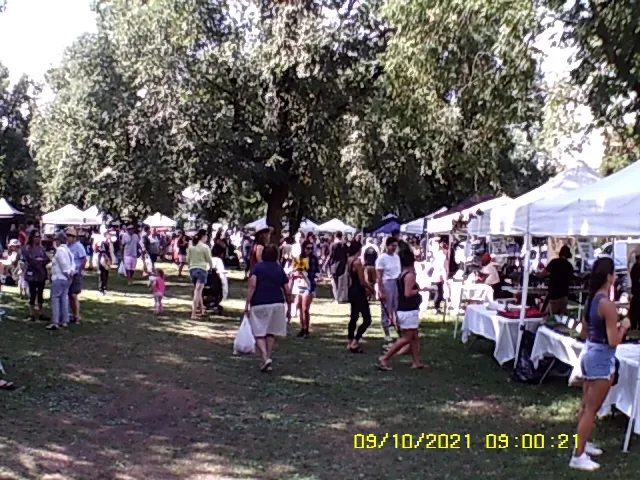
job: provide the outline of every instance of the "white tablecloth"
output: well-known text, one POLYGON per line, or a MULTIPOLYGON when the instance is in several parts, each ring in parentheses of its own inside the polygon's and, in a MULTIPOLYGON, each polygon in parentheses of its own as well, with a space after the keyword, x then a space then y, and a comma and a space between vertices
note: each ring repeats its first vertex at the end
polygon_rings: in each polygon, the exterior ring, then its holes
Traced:
POLYGON ((562 362, 575 367, 578 363, 578 359, 583 346, 583 343, 572 338, 566 335, 561 334, 545 326, 541 326, 537 331, 531 355, 531 359, 535 368, 538 368, 539 362, 544 356, 552 356, 562 362))
MULTIPOLYGON (((616 356, 620 362, 619 380, 616 386, 612 387, 599 412, 600 416, 609 414, 614 406, 629 417, 631 413, 637 388, 640 353, 640 345, 628 344, 618 345, 616 356)), ((537 332, 531 356, 533 363, 537 367, 540 359, 545 356, 552 356, 565 363, 574 367, 571 377, 580 377, 582 373, 580 365, 580 355, 584 344, 569 337, 556 332, 546 327, 540 327, 537 332)), ((640 435, 640 412, 636 408, 634 427, 634 432, 640 435)))
MULTIPOLYGON (((500 316, 494 311, 489 310, 483 305, 469 305, 466 310, 462 330, 462 342, 466 343, 471 333, 495 341, 494 357, 500 365, 515 359, 519 327, 519 320, 515 319, 508 319, 500 316)), ((543 319, 525 319, 525 325, 528 330, 534 331, 543 319)))

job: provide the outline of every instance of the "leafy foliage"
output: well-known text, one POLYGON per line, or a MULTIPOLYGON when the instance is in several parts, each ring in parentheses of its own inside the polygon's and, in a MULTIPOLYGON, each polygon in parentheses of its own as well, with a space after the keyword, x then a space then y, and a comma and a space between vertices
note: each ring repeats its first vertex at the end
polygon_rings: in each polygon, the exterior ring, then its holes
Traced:
POLYGON ((542 101, 536 57, 530 45, 537 26, 533 6, 523 1, 427 2, 333 0, 290 2, 183 0, 132 1, 102 0, 95 5, 99 18, 97 34, 80 38, 68 51, 60 67, 51 72, 48 79, 57 97, 40 115, 32 138, 44 179, 45 202, 51 207, 68 202, 98 205, 113 215, 139 216, 156 210, 171 214, 179 208, 184 187, 212 192, 189 207, 207 219, 255 217, 266 203, 269 224, 278 227, 285 216, 293 228, 304 217, 340 216, 361 225, 392 210, 404 217, 418 216, 472 194, 526 189, 540 179, 535 153, 522 146, 539 126, 542 101))
POLYGON ((40 88, 26 77, 22 77, 14 86, 10 87, 8 70, 0 64, 0 195, 6 198, 10 202, 26 210, 27 215, 36 216, 40 211, 40 194, 38 173, 27 143, 30 131, 30 125, 36 106, 35 102, 40 88))
MULTIPOLYGON (((572 80, 583 92, 596 120, 596 127, 605 127, 616 140, 615 144, 637 144, 640 139, 640 44, 638 38, 638 32, 640 28, 640 4, 633 0, 621 0, 611 1, 595 0, 566 2, 558 0, 548 0, 544 3, 563 23, 562 44, 576 49, 575 65, 572 71, 572 80)), ((622 157, 614 151, 610 154, 603 167, 606 172, 626 165, 626 160, 620 161, 622 157), (613 161, 611 155, 618 159, 613 161)))

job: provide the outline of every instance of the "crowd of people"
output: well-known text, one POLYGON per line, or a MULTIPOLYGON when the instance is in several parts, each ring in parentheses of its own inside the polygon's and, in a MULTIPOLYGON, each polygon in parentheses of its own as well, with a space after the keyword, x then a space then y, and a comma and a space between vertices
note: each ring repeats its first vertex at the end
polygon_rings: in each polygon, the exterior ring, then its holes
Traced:
MULTIPOLYGON (((155 314, 163 314, 166 283, 164 271, 155 264, 162 256, 177 263, 179 275, 183 275, 185 266, 194 286, 191 319, 201 320, 207 306, 205 290, 212 276, 225 274, 226 264, 239 265, 234 251, 237 245, 244 261, 248 286, 244 312, 261 356, 260 371, 272 372, 275 338, 286 336, 291 317, 298 315, 300 326, 297 336, 305 339, 311 336, 311 309, 319 283, 324 276, 330 279, 335 302, 351 305, 346 335, 346 350, 352 353, 363 353, 362 340, 372 323, 371 302, 379 302, 384 336, 383 352, 375 363, 380 370, 389 371, 391 359, 397 355, 408 354, 412 357, 411 369, 421 369, 419 328, 421 304, 432 293, 436 312, 440 311, 444 285, 449 277, 450 266, 447 242, 441 241, 431 254, 417 239, 402 240, 398 231, 383 239, 367 238, 363 244, 361 235, 346 236, 339 232, 326 237, 301 232, 292 237, 275 238, 271 228, 257 232, 254 237, 242 232, 233 240, 230 233, 217 232, 212 240, 206 229, 202 229, 189 236, 183 230, 171 235, 145 226, 128 225, 124 230, 78 231, 74 226, 58 231, 52 238, 53 255, 49 255, 40 230, 32 225, 13 229, 7 243, 8 254, 0 263, 0 278, 3 284, 13 283, 20 287, 20 294, 28 297, 28 319, 47 321, 47 330, 54 330, 81 323, 80 299, 86 270, 94 268, 98 271, 98 290, 107 294, 110 273, 114 265, 132 284, 141 258, 153 297, 155 314), (428 256, 428 285, 422 284, 415 266, 428 256), (45 315, 44 291, 49 280, 51 318, 45 315)), ((616 346, 622 342, 632 325, 628 318, 619 323, 617 307, 609 295, 616 280, 613 259, 605 257, 597 260, 592 269, 583 327, 586 343, 581 361, 584 381, 583 396, 578 419, 578 444, 570 463, 571 467, 589 471, 599 467, 591 458, 603 452, 588 441, 599 408, 616 378, 616 346)), ((545 267, 541 275, 549 277, 548 313, 566 313, 570 283, 574 275, 570 250, 564 246, 557 257, 545 267)), ((496 296, 500 294, 501 279, 491 257, 483 254, 476 280, 492 287, 496 296)), ((632 307, 640 282, 640 255, 632 270, 632 307)), ((0 389, 11 390, 16 386, 7 380, 0 380, 0 389)))

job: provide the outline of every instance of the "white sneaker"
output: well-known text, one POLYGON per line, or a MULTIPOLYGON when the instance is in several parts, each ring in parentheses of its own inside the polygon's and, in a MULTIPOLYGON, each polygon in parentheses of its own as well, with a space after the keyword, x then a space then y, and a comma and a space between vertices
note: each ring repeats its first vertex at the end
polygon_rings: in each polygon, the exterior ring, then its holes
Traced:
POLYGON ((585 451, 581 456, 575 457, 577 456, 572 456, 569 464, 570 468, 578 469, 585 471, 594 471, 598 469, 600 465, 592 460, 585 451))
POLYGON ((586 453, 590 456, 597 456, 602 455, 603 451, 592 443, 590 442, 586 442, 585 447, 585 453, 586 453))

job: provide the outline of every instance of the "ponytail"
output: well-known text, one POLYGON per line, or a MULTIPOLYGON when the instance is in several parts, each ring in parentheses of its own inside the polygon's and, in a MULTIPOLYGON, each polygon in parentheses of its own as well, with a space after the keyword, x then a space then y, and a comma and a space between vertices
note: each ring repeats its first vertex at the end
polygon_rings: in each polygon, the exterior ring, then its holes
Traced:
POLYGON ((195 246, 199 243, 202 238, 207 235, 207 231, 204 229, 200 229, 196 234, 193 239, 192 241, 192 245, 195 246))
POLYGON ((596 293, 607 281, 608 275, 614 274, 614 261, 609 257, 602 257, 597 259, 593 266, 585 312, 585 318, 588 324, 590 313, 591 305, 596 293))

